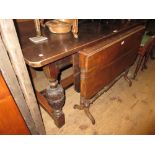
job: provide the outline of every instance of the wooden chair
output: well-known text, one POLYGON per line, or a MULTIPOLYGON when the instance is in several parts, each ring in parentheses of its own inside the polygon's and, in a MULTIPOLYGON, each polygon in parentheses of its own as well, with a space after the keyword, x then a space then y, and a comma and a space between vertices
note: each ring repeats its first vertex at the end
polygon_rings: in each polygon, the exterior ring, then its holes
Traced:
POLYGON ((135 79, 140 68, 140 66, 142 71, 144 70, 142 69, 147 69, 146 63, 147 63, 151 50, 153 47, 155 43, 155 36, 151 36, 143 45, 142 43, 139 49, 138 56, 138 60, 136 68, 134 72, 134 73, 133 79, 135 79))

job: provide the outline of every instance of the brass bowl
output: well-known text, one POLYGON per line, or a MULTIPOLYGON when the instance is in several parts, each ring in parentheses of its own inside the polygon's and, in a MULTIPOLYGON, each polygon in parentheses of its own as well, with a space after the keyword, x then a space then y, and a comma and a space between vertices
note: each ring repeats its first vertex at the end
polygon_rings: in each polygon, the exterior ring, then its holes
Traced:
POLYGON ((75 19, 55 19, 58 21, 64 22, 72 25, 75 19))
POLYGON ((59 21, 55 20, 50 21, 46 22, 46 24, 45 25, 49 28, 50 32, 55 33, 67 33, 71 31, 71 24, 59 21))

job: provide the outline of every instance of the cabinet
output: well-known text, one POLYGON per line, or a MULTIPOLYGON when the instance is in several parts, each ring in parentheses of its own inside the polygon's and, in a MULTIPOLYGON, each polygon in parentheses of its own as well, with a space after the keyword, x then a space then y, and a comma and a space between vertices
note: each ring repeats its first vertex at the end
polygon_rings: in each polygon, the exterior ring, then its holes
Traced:
POLYGON ((5 134, 14 135, 26 135, 30 134, 30 132, 26 125, 26 124, 12 96, 6 84, 2 75, 0 73, 0 134, 7 135, 5 134))

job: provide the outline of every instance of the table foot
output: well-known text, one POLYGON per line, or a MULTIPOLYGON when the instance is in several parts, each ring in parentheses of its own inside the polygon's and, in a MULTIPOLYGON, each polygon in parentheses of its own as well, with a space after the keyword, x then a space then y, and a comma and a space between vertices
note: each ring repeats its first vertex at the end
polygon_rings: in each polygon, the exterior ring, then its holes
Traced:
POLYGON ((95 120, 91 113, 90 114, 89 107, 85 107, 84 105, 74 105, 74 109, 83 110, 84 110, 84 111, 86 115, 91 121, 93 125, 95 124, 95 120))
POLYGON ((54 119, 55 125, 59 128, 61 128, 65 123, 65 116, 63 112, 59 117, 56 117, 55 115, 54 119))
POLYGON ((64 93, 62 86, 59 84, 58 84, 54 86, 54 83, 53 85, 46 89, 46 97, 50 106, 53 108, 53 117, 54 121, 58 128, 59 126, 59 128, 62 127, 65 123, 65 118, 64 114, 62 110, 62 108, 64 105, 65 100, 64 93))

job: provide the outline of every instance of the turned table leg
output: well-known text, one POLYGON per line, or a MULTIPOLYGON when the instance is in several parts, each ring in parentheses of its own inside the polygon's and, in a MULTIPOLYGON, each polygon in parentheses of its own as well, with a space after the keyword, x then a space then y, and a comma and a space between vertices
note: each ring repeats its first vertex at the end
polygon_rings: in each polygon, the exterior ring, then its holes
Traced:
POLYGON ((58 127, 62 127, 65 123, 65 117, 63 112, 62 109, 64 105, 65 100, 64 91, 62 87, 58 82, 57 77, 58 79, 59 69, 56 63, 52 63, 48 65, 47 64, 44 68, 43 66, 43 70, 45 74, 49 81, 49 85, 47 89, 46 90, 46 97, 50 106, 53 108, 53 114, 55 123, 58 127))

